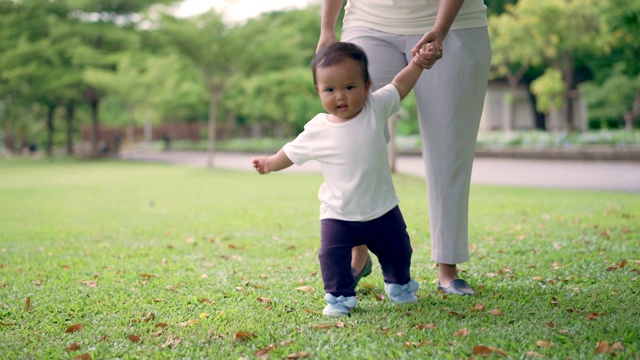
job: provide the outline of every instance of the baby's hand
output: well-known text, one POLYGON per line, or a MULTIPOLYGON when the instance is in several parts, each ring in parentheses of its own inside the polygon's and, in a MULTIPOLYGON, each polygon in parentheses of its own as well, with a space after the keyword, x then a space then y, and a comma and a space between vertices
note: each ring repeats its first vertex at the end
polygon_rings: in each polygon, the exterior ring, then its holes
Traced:
POLYGON ((431 43, 424 44, 418 53, 415 55, 413 60, 415 64, 424 69, 430 69, 434 65, 436 61, 442 57, 441 50, 437 48, 433 42, 429 42, 431 43))
POLYGON ((254 168, 257 172, 261 174, 265 174, 269 173, 268 167, 268 163, 269 157, 267 156, 261 156, 253 159, 252 163, 254 168))

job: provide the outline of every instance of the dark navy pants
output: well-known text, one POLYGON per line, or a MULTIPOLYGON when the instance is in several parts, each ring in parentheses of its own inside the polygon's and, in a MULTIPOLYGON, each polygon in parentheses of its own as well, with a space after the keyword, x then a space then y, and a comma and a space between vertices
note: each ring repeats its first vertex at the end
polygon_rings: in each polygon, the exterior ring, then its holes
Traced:
POLYGON ((355 296, 355 292, 352 287, 354 279, 351 269, 352 247, 360 245, 365 245, 378 257, 385 283, 392 283, 405 284, 410 281, 410 269, 412 250, 408 233, 400 209, 396 207, 380 217, 370 221, 358 222, 330 219, 321 219, 321 245, 319 255, 319 259, 324 285, 325 292, 337 296, 355 296))

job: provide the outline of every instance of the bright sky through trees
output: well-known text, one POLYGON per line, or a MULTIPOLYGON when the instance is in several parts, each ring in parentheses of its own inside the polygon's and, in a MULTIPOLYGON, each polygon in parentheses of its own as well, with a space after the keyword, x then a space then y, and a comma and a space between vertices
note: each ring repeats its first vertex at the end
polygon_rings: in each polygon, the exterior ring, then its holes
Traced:
POLYGON ((241 21, 259 15, 260 13, 278 10, 287 10, 297 8, 304 8, 310 4, 318 2, 318 0, 185 0, 178 8, 176 15, 182 17, 192 16, 210 10, 212 7, 225 13, 231 21, 241 21))

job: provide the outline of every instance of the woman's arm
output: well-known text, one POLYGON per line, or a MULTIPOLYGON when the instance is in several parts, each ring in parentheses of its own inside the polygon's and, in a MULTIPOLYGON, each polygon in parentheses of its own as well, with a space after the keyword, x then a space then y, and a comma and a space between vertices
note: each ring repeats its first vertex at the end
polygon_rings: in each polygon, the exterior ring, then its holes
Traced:
MULTIPOLYGON (((426 33, 420 41, 416 44, 412 50, 412 55, 415 56, 424 45, 433 42, 436 47, 436 53, 438 60, 442 55, 442 43, 448 32, 454 20, 463 4, 464 0, 446 0, 444 1, 440 1, 435 24, 430 31, 426 33)), ((423 67, 430 68, 431 66, 427 67, 423 67)))
POLYGON ((344 2, 344 0, 323 0, 321 23, 321 32, 317 47, 316 52, 322 48, 337 42, 336 29, 336 23, 344 2))

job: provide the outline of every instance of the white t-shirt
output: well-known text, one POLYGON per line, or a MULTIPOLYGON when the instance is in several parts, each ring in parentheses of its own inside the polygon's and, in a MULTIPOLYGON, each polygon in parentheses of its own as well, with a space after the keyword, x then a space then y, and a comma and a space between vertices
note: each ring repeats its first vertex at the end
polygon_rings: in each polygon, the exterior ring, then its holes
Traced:
MULTIPOLYGON (((399 35, 424 35, 435 23, 439 2, 448 0, 348 0, 345 10, 345 14, 343 22, 343 28, 354 27, 364 27, 399 35)), ((486 9, 483 0, 465 0, 449 30, 455 30, 487 26, 486 9)))
POLYGON ((284 146, 284 152, 294 164, 301 165, 310 160, 319 160, 325 182, 321 185, 318 195, 320 202, 320 219, 335 219, 351 221, 366 221, 378 218, 397 206, 399 201, 395 192, 387 152, 388 134, 385 130, 387 126, 387 119, 400 108, 400 99, 397 89, 392 85, 387 85, 368 96, 363 109, 357 116, 343 123, 336 123, 328 121, 328 114, 318 114, 306 124, 302 133, 284 146))

